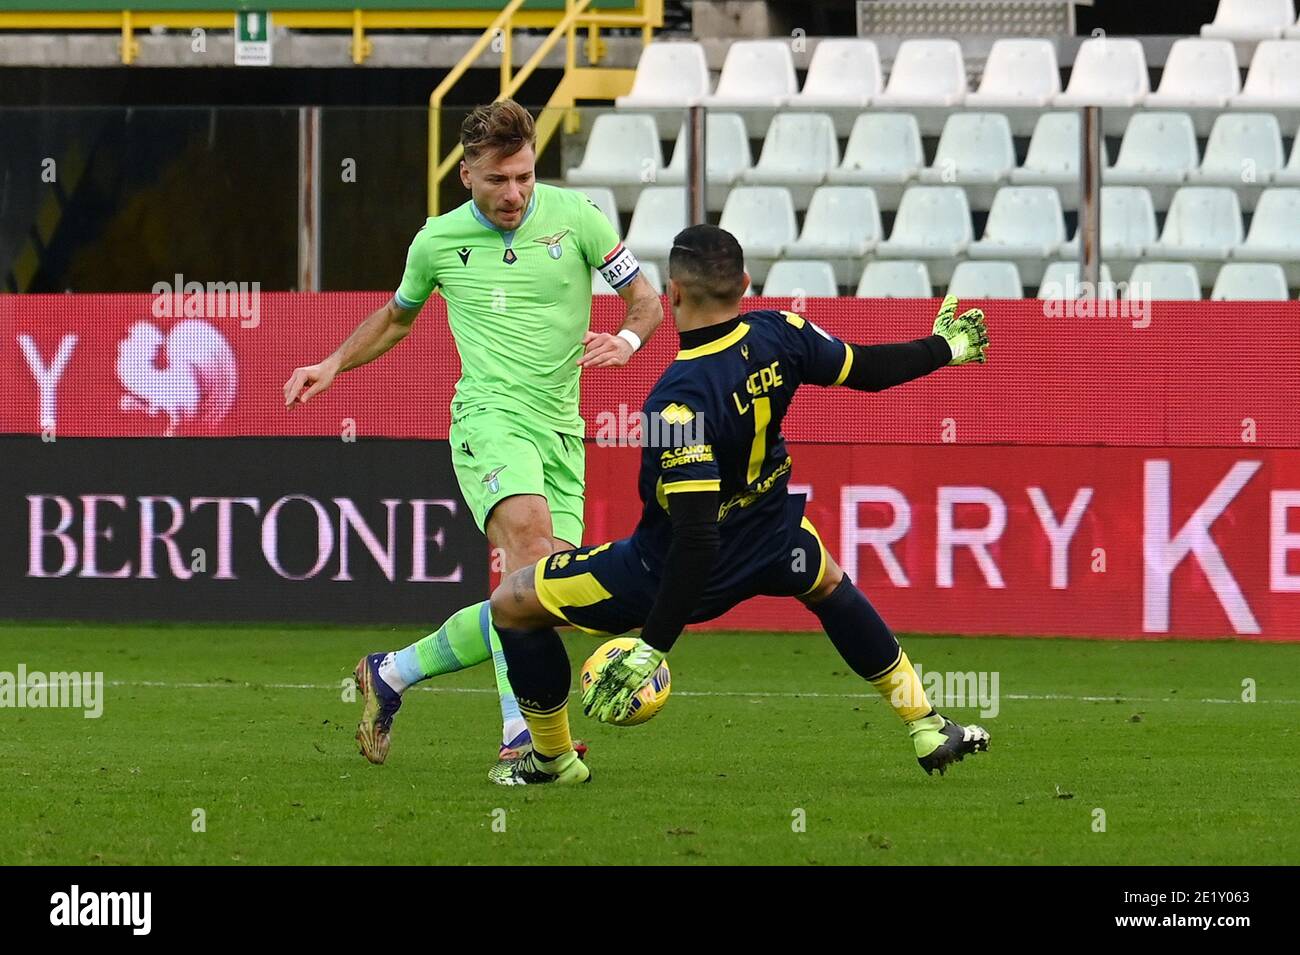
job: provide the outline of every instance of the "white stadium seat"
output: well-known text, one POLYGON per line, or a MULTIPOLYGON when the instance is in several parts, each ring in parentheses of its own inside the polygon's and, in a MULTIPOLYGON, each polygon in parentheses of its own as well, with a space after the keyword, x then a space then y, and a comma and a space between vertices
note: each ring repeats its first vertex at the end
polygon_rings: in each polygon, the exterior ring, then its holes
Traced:
POLYGON ((1280 37, 1285 29, 1291 25, 1296 15, 1292 0, 1220 0, 1214 21, 1201 27, 1201 36, 1237 40, 1264 40, 1280 37))
POLYGON ((869 112, 858 117, 851 132, 841 165, 827 174, 827 182, 831 184, 870 186, 874 188, 880 208, 888 210, 897 209, 905 187, 916 178, 925 162, 920 131, 915 117, 910 114, 869 112))
POLYGON ((1190 116, 1185 113, 1141 112, 1133 115, 1128 124, 1115 165, 1103 170, 1103 181, 1108 184, 1123 185, 1142 185, 1150 188, 1158 211, 1167 208, 1174 189, 1183 184, 1189 172, 1200 165, 1195 130, 1190 116))
POLYGON ((1289 297, 1286 275, 1281 265, 1274 263, 1230 262, 1221 268, 1210 297, 1213 301, 1286 301, 1289 297))
POLYGON ((1248 235, 1243 243, 1233 250, 1232 256, 1234 260, 1275 262, 1280 263, 1286 271, 1288 284, 1292 286, 1300 286, 1300 227, 1300 188, 1271 188, 1262 194, 1257 204, 1248 235))
POLYGON ((682 41, 655 41, 644 47, 638 63, 632 89, 628 94, 615 99, 616 108, 654 112, 661 137, 670 135, 680 122, 680 111, 707 96, 710 91, 710 76, 703 46, 696 42, 682 41))
POLYGON ((1185 187, 1175 194, 1166 218, 1160 240, 1147 248, 1146 258, 1198 262, 1222 262, 1230 256, 1234 248, 1243 242, 1244 236, 1240 206, 1236 193, 1232 189, 1220 187, 1185 187))
POLYGON ((1061 92, 1059 67, 1054 42, 1044 39, 998 39, 992 45, 981 79, 978 91, 967 95, 965 103, 970 108, 983 109, 1048 106, 1055 95, 1061 92))
MULTIPOLYGON (((1037 298, 1041 300, 1069 300, 1079 298, 1081 289, 1081 268, 1079 262, 1075 261, 1061 261, 1050 263, 1045 271, 1038 290, 1037 298)), ((1116 298, 1116 289, 1108 263, 1102 262, 1100 270, 1100 280, 1096 297, 1103 300, 1116 298)))
POLYGON ((961 46, 957 41, 946 39, 908 39, 900 44, 892 66, 885 91, 873 100, 873 106, 879 108, 920 107, 949 107, 962 104, 968 92, 967 77, 961 46))
POLYGON ((1087 40, 1080 45, 1066 90, 1053 98, 1053 104, 1059 107, 1077 107, 1094 105, 1104 107, 1132 107, 1140 104, 1150 91, 1147 63, 1141 42, 1135 39, 1099 37, 1087 40))
POLYGON ((794 206, 789 190, 776 186, 737 186, 730 194, 722 212, 719 224, 722 229, 732 233, 745 251, 748 269, 754 282, 758 284, 764 282, 771 264, 782 256, 783 250, 798 237, 794 206))
POLYGON ((921 261, 872 261, 865 266, 855 294, 859 297, 874 298, 928 298, 932 296, 931 282, 926 264, 921 261))
POLYGON ((786 105, 794 109, 809 109, 828 113, 834 120, 837 136, 847 136, 857 116, 883 88, 883 76, 877 44, 868 39, 832 38, 821 40, 813 51, 807 74, 801 91, 787 98, 786 105))
POLYGON ((1026 284, 1033 286, 1039 284, 1047 262, 1066 241, 1063 211, 1055 188, 1030 186, 1020 187, 1012 186, 1001 189, 993 201, 982 239, 970 245, 966 252, 971 259, 1015 261, 1026 284))
POLYGON ((1182 38, 1173 44, 1162 72, 1158 90, 1147 95, 1143 104, 1150 109, 1222 108, 1241 90, 1241 79, 1234 45, 1230 41, 1217 39, 1182 38))
POLYGON ((1244 211, 1253 211, 1260 192, 1283 168, 1285 159, 1282 144, 1281 131, 1276 117, 1270 113, 1225 113, 1216 118, 1201 166, 1189 172, 1187 180, 1190 184, 1227 186, 1235 189, 1244 211))
POLYGON ((1295 24, 1287 28, 1283 34, 1285 38, 1294 39, 1300 39, 1300 18, 1298 18, 1295 24))
POLYGON ((996 261, 967 261, 957 264, 946 293, 963 298, 1023 299, 1023 288, 1019 271, 1015 263, 996 261))
POLYGON ((1275 174, 1273 178, 1273 184, 1279 186, 1300 186, 1300 131, 1298 131, 1293 145, 1290 159, 1286 167, 1275 174))
MULTIPOLYGON (((752 155, 748 136, 743 119, 738 114, 707 111, 705 120, 706 178, 707 211, 720 211, 731 188, 744 172, 752 168, 752 155)), ((687 141, 684 123, 677 138, 670 162, 659 176, 658 182, 663 185, 684 185, 687 165, 687 141)))
POLYGON ((955 186, 914 186, 906 191, 901 201, 890 238, 877 246, 877 257, 889 259, 919 259, 927 261, 931 279, 946 284, 951 278, 955 259, 963 254, 974 238, 969 206, 963 188, 955 186))
POLYGON ((1195 266, 1189 263, 1145 262, 1136 266, 1129 280, 1125 296, 1127 300, 1146 299, 1157 301, 1180 300, 1199 300, 1201 296, 1201 286, 1199 274, 1195 266))
POLYGON ((1300 108, 1300 40, 1266 40, 1256 47, 1242 92, 1232 98, 1231 105, 1240 108, 1300 108))
POLYGON ((799 90, 789 42, 782 40, 743 40, 733 42, 728 50, 715 92, 702 100, 710 108, 740 111, 751 137, 761 136, 778 108, 799 90))
POLYGON ((590 186, 585 186, 576 190, 588 196, 612 224, 619 235, 623 234, 622 226, 613 191, 606 187, 590 186))
POLYGON ((664 164, 655 119, 647 114, 608 112, 596 117, 581 163, 567 172, 566 180, 571 186, 599 185, 611 188, 620 209, 631 209, 643 186, 656 180, 664 164))
POLYGON ((987 210, 999 185, 1006 180, 1014 167, 1016 159, 1011 130, 1006 116, 994 113, 963 112, 952 114, 945 123, 938 145, 933 165, 920 171, 919 182, 929 185, 956 184, 966 188, 968 202, 973 210, 987 210))
MULTIPOLYGON (((1063 208, 1072 209, 1077 207, 1079 199, 1079 167, 1081 147, 1080 117, 1077 111, 1043 113, 1036 122, 1024 164, 1010 172, 1009 181, 1015 185, 1050 185, 1056 188, 1061 197, 1063 208)), ((1110 162, 1104 138, 1102 142, 1103 167, 1110 162)))
POLYGON ((828 261, 833 269, 837 284, 849 287, 858 278, 864 257, 872 251, 883 238, 881 218, 874 192, 870 187, 842 186, 822 186, 813 194, 799 239, 786 247, 783 254, 788 259, 811 259, 828 261))
POLYGON ((763 296, 780 296, 837 297, 839 292, 833 270, 829 262, 812 260, 781 260, 772 265, 762 289, 763 296))
POLYGON ((687 226, 686 193, 683 187, 645 187, 638 197, 625 238, 625 243, 643 263, 648 260, 665 267, 674 237, 687 226))
POLYGON ((770 123, 758 163, 740 177, 748 185, 783 185, 789 188, 797 209, 805 209, 814 190, 839 163, 838 145, 832 120, 827 114, 794 112, 780 114, 770 123))
MULTIPOLYGON (((1120 280, 1126 279, 1136 263, 1159 238, 1154 207, 1149 190, 1143 187, 1121 186, 1103 186, 1101 196, 1101 248, 1103 260, 1120 280)), ((1078 235, 1060 249, 1060 254, 1068 258, 1078 258, 1080 251, 1078 235)))

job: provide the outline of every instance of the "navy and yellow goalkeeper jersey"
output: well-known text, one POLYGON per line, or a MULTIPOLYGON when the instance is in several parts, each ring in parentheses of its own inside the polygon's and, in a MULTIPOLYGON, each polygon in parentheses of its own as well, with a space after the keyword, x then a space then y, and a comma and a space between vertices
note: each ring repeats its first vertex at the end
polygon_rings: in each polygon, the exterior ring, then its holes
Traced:
POLYGON ((785 555, 790 529, 787 488, 792 467, 780 425, 800 384, 835 385, 845 381, 854 357, 848 346, 795 313, 763 310, 745 313, 729 322, 683 333, 681 350, 646 399, 639 490, 644 512, 632 539, 647 570, 660 573, 673 535, 668 510, 672 494, 696 490, 718 490, 720 550, 711 587, 726 587, 785 555))

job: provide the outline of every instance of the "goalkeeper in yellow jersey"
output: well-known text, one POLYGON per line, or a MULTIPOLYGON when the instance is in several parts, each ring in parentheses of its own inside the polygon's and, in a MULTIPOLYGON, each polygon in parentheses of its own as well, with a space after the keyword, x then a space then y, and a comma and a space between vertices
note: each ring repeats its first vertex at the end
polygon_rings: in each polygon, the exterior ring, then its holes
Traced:
POLYGON ((905 343, 867 346, 842 342, 793 312, 759 311, 737 314, 747 282, 742 250, 730 232, 701 224, 678 233, 670 255, 669 293, 682 347, 647 398, 639 488, 644 513, 633 535, 620 541, 556 553, 510 575, 492 596, 492 611, 513 686, 532 735, 533 750, 522 759, 493 768, 491 779, 509 785, 587 781, 591 772, 574 751, 568 725, 569 661, 554 626, 567 623, 591 632, 617 634, 641 626, 637 646, 608 664, 582 698, 586 713, 605 720, 626 718, 633 695, 664 659, 686 624, 715 618, 752 595, 793 596, 808 606, 850 668, 878 690, 906 727, 921 767, 931 773, 988 747, 988 732, 977 726, 962 727, 934 711, 911 664, 890 629, 826 551, 804 511, 804 497, 787 492, 792 463, 781 432, 782 420, 800 384, 878 391, 921 377, 945 366, 985 361, 988 340, 982 312, 974 308, 958 315, 955 297, 945 299, 931 336, 905 343))

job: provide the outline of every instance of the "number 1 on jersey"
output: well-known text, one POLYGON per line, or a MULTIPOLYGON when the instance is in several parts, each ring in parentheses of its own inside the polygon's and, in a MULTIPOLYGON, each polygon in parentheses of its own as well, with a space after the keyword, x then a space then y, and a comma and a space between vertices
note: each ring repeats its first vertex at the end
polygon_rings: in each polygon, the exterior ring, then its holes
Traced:
POLYGON ((770 397, 755 397, 751 403, 754 420, 754 437, 750 453, 747 472, 747 483, 751 484, 757 480, 761 473, 762 465, 767 455, 766 438, 766 431, 771 419, 771 408, 770 397))

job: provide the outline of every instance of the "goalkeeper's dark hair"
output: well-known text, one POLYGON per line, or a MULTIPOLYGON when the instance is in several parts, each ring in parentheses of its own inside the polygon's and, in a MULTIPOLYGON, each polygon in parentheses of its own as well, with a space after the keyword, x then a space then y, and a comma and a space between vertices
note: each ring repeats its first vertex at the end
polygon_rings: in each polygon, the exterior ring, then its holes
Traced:
POLYGON ((536 147, 536 130, 533 118, 528 111, 513 100, 507 99, 474 108, 463 122, 460 137, 466 161, 472 163, 482 155, 493 153, 502 158, 512 156, 526 146, 536 147))
POLYGON ((740 244, 731 233, 712 225, 701 224, 691 226, 678 233, 674 238, 669 258, 669 277, 680 285, 687 300, 698 305, 723 305, 737 302, 745 291, 744 255, 740 244))

